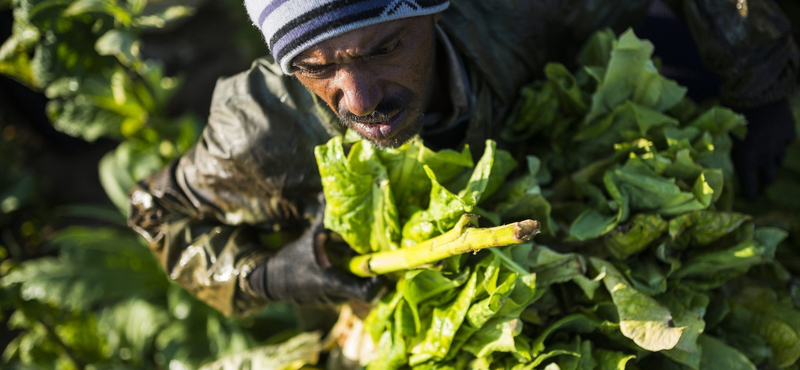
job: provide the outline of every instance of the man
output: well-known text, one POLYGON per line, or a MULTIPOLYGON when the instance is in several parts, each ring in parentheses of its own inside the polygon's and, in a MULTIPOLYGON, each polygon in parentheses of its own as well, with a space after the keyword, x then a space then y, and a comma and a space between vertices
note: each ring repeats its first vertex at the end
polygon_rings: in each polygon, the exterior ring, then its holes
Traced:
MULTIPOLYGON (((245 5, 254 24, 262 31, 273 58, 256 61, 250 70, 217 83, 208 124, 199 143, 176 162, 138 184, 131 192, 130 225, 144 236, 169 275, 202 300, 228 315, 246 315, 273 301, 290 301, 303 304, 333 302, 349 299, 369 300, 376 292, 377 282, 371 279, 360 279, 329 266, 324 250, 328 236, 317 218, 310 228, 304 220, 318 212, 321 186, 312 149, 349 127, 378 147, 397 147, 418 133, 430 148, 457 148, 466 143, 479 154, 487 137, 495 140, 522 86, 540 76, 544 63, 553 59, 569 64, 576 50, 588 36, 601 27, 612 26, 619 32, 644 14, 650 1, 517 1, 511 0, 450 2, 445 0, 246 0, 245 5), (269 249, 259 236, 273 230, 302 234, 296 239, 282 241, 280 249, 269 249)), ((736 57, 736 69, 718 68, 744 92, 760 100, 759 91, 774 91, 778 100, 785 98, 790 84, 783 79, 795 75, 797 51, 772 0, 751 1, 749 18, 742 20, 735 3, 725 0, 685 1, 684 8, 689 25, 702 24, 702 33, 726 29, 743 38, 706 38, 718 50, 729 51, 730 43, 754 40, 759 55, 736 57)))

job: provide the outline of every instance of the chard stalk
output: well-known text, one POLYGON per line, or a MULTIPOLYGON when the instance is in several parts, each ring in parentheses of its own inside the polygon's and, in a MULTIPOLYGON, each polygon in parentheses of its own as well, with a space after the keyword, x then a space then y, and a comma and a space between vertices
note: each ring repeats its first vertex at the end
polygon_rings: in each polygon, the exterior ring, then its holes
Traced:
POLYGON ((481 228, 477 227, 478 216, 473 214, 463 214, 454 228, 443 234, 410 247, 391 251, 367 254, 354 257, 347 262, 347 266, 352 273, 359 276, 366 277, 411 269, 439 261, 448 257, 469 252, 476 252, 483 249, 522 243, 530 240, 540 231, 540 222, 533 220, 527 220, 490 228, 481 228))

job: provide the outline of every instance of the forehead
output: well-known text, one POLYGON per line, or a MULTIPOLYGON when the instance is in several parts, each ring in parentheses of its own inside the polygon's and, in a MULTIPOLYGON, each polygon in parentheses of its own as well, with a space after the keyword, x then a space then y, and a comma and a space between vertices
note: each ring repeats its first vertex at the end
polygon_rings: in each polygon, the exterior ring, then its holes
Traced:
POLYGON ((383 22, 362 27, 321 42, 300 53, 294 60, 315 59, 332 59, 342 57, 354 57, 362 55, 370 49, 380 47, 385 43, 393 41, 397 38, 410 34, 419 29, 418 24, 425 20, 426 16, 421 16, 383 22))

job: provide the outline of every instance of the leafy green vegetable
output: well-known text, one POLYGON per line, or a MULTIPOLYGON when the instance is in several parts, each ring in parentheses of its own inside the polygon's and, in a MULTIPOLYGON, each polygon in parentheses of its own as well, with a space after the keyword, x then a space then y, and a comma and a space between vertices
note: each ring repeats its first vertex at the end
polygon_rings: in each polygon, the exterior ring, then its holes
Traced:
MULTIPOLYGON (((733 169, 729 160, 730 136, 742 134, 744 118, 718 105, 702 110, 685 96, 686 89, 661 76, 650 58, 654 47, 629 31, 617 38, 607 31, 596 34, 580 55, 583 67, 573 73, 555 62, 545 66, 545 79, 526 85, 500 137, 513 146, 518 158, 488 142, 486 152, 475 164, 465 151, 430 152, 419 139, 389 152, 366 149, 367 142, 354 142, 347 157, 337 139, 318 149, 319 170, 325 174, 324 191, 332 216, 363 211, 361 224, 347 225, 326 218, 326 226, 355 240, 372 240, 370 234, 390 229, 375 229, 374 219, 392 219, 391 232, 400 251, 444 233, 465 212, 479 212, 493 225, 528 218, 541 220, 545 233, 530 243, 450 259, 393 276, 396 284, 367 317, 366 326, 377 347, 369 369, 498 369, 613 369, 654 367, 679 369, 793 367, 800 356, 800 314, 785 288, 793 274, 776 259, 788 234, 782 229, 759 226, 749 214, 731 212, 733 169), (525 140, 536 140, 544 145, 525 146, 525 140), (378 207, 370 199, 381 199, 378 207)), ((363 253, 380 249, 374 246, 356 249, 363 253)))

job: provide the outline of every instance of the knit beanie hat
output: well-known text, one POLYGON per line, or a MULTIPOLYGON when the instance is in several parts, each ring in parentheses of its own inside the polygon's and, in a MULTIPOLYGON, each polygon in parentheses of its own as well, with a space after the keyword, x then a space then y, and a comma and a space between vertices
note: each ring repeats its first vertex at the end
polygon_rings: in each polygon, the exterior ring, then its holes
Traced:
POLYGON ((449 5, 449 0, 245 0, 245 5, 250 18, 263 34, 272 55, 285 73, 291 74, 290 63, 293 58, 315 44, 358 28, 382 22, 404 18, 432 14, 446 9, 449 5))

